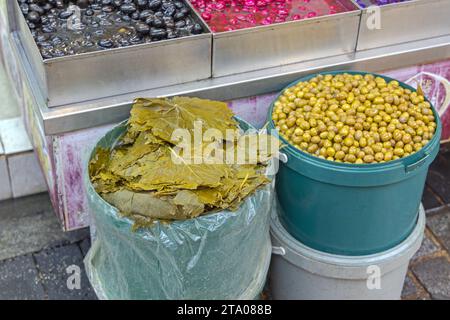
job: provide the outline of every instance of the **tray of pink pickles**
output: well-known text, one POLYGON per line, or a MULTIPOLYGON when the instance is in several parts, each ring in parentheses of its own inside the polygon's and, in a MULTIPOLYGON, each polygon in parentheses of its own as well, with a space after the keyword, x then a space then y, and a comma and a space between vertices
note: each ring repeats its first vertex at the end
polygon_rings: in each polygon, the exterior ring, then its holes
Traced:
POLYGON ((208 25, 212 32, 222 32, 235 30, 290 21, 301 20, 344 12, 355 9, 338 0, 189 0, 194 8, 198 12, 208 25))

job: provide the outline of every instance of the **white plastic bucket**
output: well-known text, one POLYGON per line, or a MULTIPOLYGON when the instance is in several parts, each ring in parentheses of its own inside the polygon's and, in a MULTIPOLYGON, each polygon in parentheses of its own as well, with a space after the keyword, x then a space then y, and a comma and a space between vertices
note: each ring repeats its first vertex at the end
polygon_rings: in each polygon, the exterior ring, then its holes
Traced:
POLYGON ((410 260, 420 247, 423 237, 425 225, 425 213, 421 204, 419 211, 419 216, 417 224, 410 236, 400 244, 391 249, 375 254, 363 256, 346 256, 329 254, 312 249, 302 244, 292 237, 282 226, 275 211, 271 214, 271 232, 273 248, 270 276, 270 288, 273 299, 280 300, 309 299, 350 299, 354 300, 391 299, 400 299, 405 278, 410 260))
POLYGON ((241 296, 236 298, 238 300, 261 300, 261 294, 264 288, 269 270, 271 259, 271 254, 270 249, 268 253, 261 256, 261 261, 257 268, 256 273, 255 271, 255 276, 251 284, 247 289, 241 296))

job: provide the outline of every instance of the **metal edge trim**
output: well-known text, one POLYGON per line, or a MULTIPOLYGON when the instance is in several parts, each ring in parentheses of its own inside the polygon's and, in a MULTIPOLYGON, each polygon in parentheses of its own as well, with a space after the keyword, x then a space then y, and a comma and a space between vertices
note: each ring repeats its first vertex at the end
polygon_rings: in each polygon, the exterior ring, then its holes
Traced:
POLYGON ((212 33, 213 38, 217 39, 230 37, 241 36, 245 34, 252 33, 252 34, 256 33, 272 31, 273 30, 299 27, 306 25, 323 23, 325 22, 339 20, 361 15, 362 11, 358 9, 354 10, 348 11, 335 14, 331 15, 326 15, 318 17, 301 20, 289 21, 267 25, 241 29, 230 31, 212 33))
MULTIPOLYGON (((395 68, 391 59, 402 58, 398 68, 417 63, 426 63, 438 60, 450 58, 450 36, 446 36, 441 39, 429 39, 395 46, 373 49, 355 53, 329 57, 297 64, 288 65, 236 75, 204 80, 177 85, 153 89, 134 93, 132 96, 155 96, 194 95, 209 98, 216 98, 223 100, 237 99, 247 96, 267 93, 277 91, 288 83, 305 74, 322 70, 335 70, 339 68, 362 68, 361 64, 373 71, 380 71, 395 68), (378 68, 380 61, 388 61, 389 65, 385 68, 378 68), (431 57, 425 61, 423 55, 431 57), (416 60, 407 58, 417 57, 416 60)), ((50 109, 42 103, 39 107, 39 114, 44 124, 46 134, 57 134, 115 122, 123 119, 129 110, 132 100, 131 95, 123 95, 110 100, 94 101, 82 104, 71 105, 50 109), (102 114, 100 121, 92 120, 91 115, 95 113, 102 114), (70 124, 74 119, 82 117, 85 121, 78 120, 78 125, 70 124)))

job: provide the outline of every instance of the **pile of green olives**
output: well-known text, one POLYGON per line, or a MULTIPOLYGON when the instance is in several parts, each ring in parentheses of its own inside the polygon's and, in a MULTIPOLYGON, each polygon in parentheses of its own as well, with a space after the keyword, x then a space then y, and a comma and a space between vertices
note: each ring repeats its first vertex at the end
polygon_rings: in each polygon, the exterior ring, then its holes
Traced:
POLYGON ((298 149, 318 157, 332 161, 359 164, 381 163, 406 157, 418 151, 431 140, 436 130, 437 126, 431 105, 425 99, 421 90, 417 92, 401 87, 398 81, 387 81, 383 78, 369 74, 343 74, 333 75, 318 75, 307 81, 301 82, 284 90, 274 104, 272 118, 277 129, 282 137, 298 149))

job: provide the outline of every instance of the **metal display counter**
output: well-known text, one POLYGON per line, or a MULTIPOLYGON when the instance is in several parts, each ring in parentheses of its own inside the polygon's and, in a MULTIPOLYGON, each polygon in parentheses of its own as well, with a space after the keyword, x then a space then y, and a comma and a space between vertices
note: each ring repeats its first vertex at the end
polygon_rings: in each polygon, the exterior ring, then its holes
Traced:
MULTIPOLYGON (((66 231, 89 225, 85 191, 82 182, 87 156, 97 139, 115 124, 127 118, 133 99, 137 97, 188 95, 228 101, 234 112, 257 127, 265 123, 267 111, 271 101, 280 89, 305 74, 327 70, 359 70, 383 73, 403 81, 423 82, 430 81, 430 74, 444 81, 437 84, 432 84, 424 90, 435 97, 433 102, 442 104, 443 116, 449 103, 450 85, 450 14, 444 20, 440 14, 435 16, 441 20, 432 23, 440 26, 438 33, 421 34, 418 40, 405 37, 397 38, 387 29, 384 43, 377 40, 364 40, 370 35, 361 30, 363 21, 359 20, 350 38, 356 37, 353 45, 345 44, 350 50, 335 50, 323 55, 308 55, 295 60, 283 60, 265 65, 258 62, 253 65, 249 62, 247 67, 234 65, 231 58, 226 68, 233 71, 220 71, 220 64, 214 62, 219 56, 216 50, 220 45, 213 36, 205 34, 197 39, 206 47, 212 45, 208 51, 211 55, 208 69, 212 74, 183 79, 175 83, 162 81, 160 86, 156 87, 149 82, 135 90, 121 91, 112 96, 106 93, 112 88, 107 86, 98 95, 92 90, 81 98, 77 99, 78 90, 70 96, 63 96, 67 83, 61 83, 60 91, 53 91, 55 100, 49 98, 49 91, 44 90, 36 69, 36 62, 30 58, 24 45, 21 32, 12 32, 8 38, 7 54, 2 54, 9 69, 17 69, 17 75, 10 75, 12 82, 16 84, 16 90, 22 99, 23 112, 28 130, 44 172, 53 205, 66 231)), ((433 1, 444 13, 450 6, 450 0, 433 1)), ((349 17, 361 19, 368 12, 364 9, 350 12, 349 17)), ((420 5, 426 1, 417 0, 399 4, 397 8, 420 5)), ((450 117, 443 119, 444 135, 450 136, 450 117)), ((320 29, 315 32, 311 29, 307 36, 311 38, 321 36, 320 29)), ((302 25, 329 19, 320 17, 309 21, 302 21, 302 25)), ((110 83, 120 83, 119 78, 109 78, 110 83)), ((342 44, 330 43, 328 48, 336 48, 342 44)), ((146 48, 131 48, 137 54, 146 48)), ((380 39, 380 29, 377 36, 373 35, 374 39, 380 39)), ((163 62, 166 57, 157 56, 163 62)), ((337 14, 333 19, 344 17, 337 14)), ((252 28, 241 32, 251 32, 252 28)), ((234 46, 231 42, 225 46, 234 46)))

